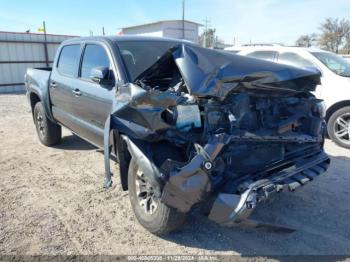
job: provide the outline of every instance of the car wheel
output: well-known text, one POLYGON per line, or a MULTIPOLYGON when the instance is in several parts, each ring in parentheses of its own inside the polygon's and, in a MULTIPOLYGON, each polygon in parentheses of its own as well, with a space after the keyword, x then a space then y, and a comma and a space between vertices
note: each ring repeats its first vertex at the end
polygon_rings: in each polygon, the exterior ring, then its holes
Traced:
POLYGON ((41 102, 37 102, 39 103, 36 103, 33 111, 34 122, 36 127, 37 134, 41 143, 47 146, 52 146, 60 142, 61 138, 61 128, 58 124, 54 123, 48 119, 45 113, 43 106, 41 102))
POLYGON ((338 110, 332 114, 328 121, 328 125, 327 127, 330 138, 337 144, 342 147, 349 148, 350 148, 350 107, 345 107, 338 110))
POLYGON ((159 198, 154 195, 154 190, 141 169, 137 165, 135 160, 131 159, 128 174, 128 185, 130 202, 137 219, 142 226, 152 233, 158 235, 169 233, 178 230, 183 224, 185 220, 185 214, 177 211, 177 210, 162 203, 159 198))

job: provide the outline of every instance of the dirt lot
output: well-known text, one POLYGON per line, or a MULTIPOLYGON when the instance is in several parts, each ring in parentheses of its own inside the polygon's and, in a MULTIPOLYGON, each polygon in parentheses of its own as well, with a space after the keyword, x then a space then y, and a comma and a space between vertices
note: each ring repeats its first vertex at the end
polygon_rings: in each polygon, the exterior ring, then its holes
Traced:
POLYGON ((29 108, 24 95, 0 95, 0 254, 233 254, 249 255, 262 254, 271 258, 279 254, 329 254, 350 255, 350 151, 338 147, 328 140, 325 148, 332 158, 332 164, 328 173, 294 193, 279 194, 274 201, 260 206, 254 214, 257 219, 293 226, 298 230, 291 234, 281 234, 237 228, 223 228, 209 221, 206 217, 196 214, 189 215, 188 222, 182 232, 162 238, 150 234, 137 223, 131 210, 127 193, 120 190, 120 186, 117 176, 119 171, 115 170, 114 188, 105 192, 102 188, 104 167, 102 152, 65 130, 62 143, 54 148, 43 147, 37 139, 29 108))

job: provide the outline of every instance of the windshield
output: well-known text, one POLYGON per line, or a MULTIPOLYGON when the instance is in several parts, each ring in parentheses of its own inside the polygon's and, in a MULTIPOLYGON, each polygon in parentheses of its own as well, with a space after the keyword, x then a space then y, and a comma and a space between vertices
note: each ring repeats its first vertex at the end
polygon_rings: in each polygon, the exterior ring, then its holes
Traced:
POLYGON ((335 54, 326 52, 310 52, 319 60, 332 71, 338 75, 345 77, 350 77, 350 63, 343 58, 335 54))
POLYGON ((172 47, 178 44, 174 42, 150 41, 119 41, 118 45, 122 58, 128 72, 131 83, 142 73, 151 66, 172 47))

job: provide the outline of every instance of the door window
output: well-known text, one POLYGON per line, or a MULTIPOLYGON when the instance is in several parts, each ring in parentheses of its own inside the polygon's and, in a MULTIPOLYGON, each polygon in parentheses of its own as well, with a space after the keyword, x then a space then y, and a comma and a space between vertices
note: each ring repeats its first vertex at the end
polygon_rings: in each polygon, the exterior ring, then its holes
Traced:
POLYGON ((274 51, 257 51, 247 54, 247 56, 252 57, 259 59, 267 60, 270 61, 274 61, 275 57, 277 53, 274 51))
POLYGON ((83 57, 81 72, 81 78, 88 79, 90 79, 92 69, 98 67, 106 67, 110 69, 109 78, 108 76, 109 81, 114 79, 112 70, 111 69, 111 64, 108 56, 105 50, 102 46, 93 44, 89 44, 87 45, 86 45, 83 57))
POLYGON ((80 45, 67 45, 62 48, 59 59, 57 67, 58 71, 63 74, 69 76, 73 77, 77 77, 80 58, 80 45))
POLYGON ((279 63, 290 65, 297 67, 304 68, 313 68, 315 67, 312 62, 309 61, 305 59, 299 55, 295 53, 290 52, 280 53, 278 60, 279 63))

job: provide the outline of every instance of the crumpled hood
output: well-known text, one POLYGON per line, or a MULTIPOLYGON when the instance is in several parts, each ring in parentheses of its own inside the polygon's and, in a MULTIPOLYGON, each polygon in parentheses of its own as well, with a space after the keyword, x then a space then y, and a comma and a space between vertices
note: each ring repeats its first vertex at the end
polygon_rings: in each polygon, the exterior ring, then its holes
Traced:
POLYGON ((171 63, 175 63, 185 83, 190 94, 199 97, 216 97, 222 100, 233 90, 242 86, 253 89, 274 89, 294 91, 314 91, 316 87, 320 82, 320 74, 313 71, 305 70, 290 66, 252 58, 226 53, 222 51, 212 50, 189 44, 182 44, 174 47, 165 54, 153 65, 141 74, 136 80, 141 80, 149 78, 168 68, 171 63))

